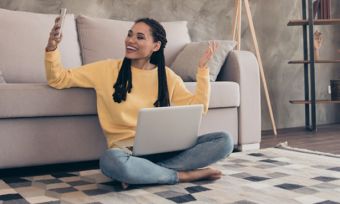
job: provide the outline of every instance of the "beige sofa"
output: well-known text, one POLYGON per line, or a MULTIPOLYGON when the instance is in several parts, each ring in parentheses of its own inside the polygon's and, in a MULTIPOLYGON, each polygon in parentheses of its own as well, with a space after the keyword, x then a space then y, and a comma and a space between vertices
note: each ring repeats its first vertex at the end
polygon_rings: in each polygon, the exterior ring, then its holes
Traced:
MULTIPOLYGON (((79 161, 96 160, 106 147, 106 141, 99 124, 96 112, 96 100, 94 90, 75 88, 59 90, 47 86, 44 67, 44 48, 56 15, 41 14, 0 9, 0 24, 4 29, 0 29, 0 69, 6 82, 0 84, 0 169, 79 161)), ((223 130, 228 132, 233 136, 236 146, 241 150, 259 148, 261 120, 260 109, 260 85, 257 60, 252 53, 245 51, 230 51, 227 56, 217 76, 217 81, 211 83, 211 97, 208 115, 203 118, 200 133, 223 130)), ((70 68, 102 59, 111 58, 123 58, 124 48, 123 40, 132 23, 128 22, 78 16, 75 21, 75 15, 68 14, 63 29, 63 39, 60 49, 64 66, 70 68)), ((163 24, 167 32, 169 42, 166 49, 166 63, 169 67, 177 56, 190 41, 186 22, 168 22, 163 24)), ((187 88, 193 91, 195 87, 195 82, 186 82, 187 88)))

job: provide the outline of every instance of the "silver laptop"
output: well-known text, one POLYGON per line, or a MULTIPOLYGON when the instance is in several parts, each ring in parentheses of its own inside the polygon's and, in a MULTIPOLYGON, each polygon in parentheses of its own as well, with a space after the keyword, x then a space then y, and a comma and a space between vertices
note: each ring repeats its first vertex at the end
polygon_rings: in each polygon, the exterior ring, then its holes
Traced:
POLYGON ((184 106, 176 106, 152 108, 145 108, 140 110, 137 123, 135 139, 133 149, 133 155, 139 156, 160 153, 183 150, 192 146, 196 143, 197 138, 202 116, 203 109, 203 105, 188 105, 184 106))

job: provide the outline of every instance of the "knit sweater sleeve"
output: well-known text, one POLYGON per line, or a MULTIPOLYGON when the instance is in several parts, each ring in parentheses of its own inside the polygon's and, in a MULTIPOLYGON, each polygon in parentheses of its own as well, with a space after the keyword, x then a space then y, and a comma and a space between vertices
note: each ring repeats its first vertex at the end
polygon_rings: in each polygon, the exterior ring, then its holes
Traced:
POLYGON ((197 71, 196 78, 197 82, 195 92, 193 93, 191 92, 186 88, 184 83, 182 79, 178 76, 176 78, 175 86, 173 94, 171 101, 173 103, 176 105, 182 105, 199 104, 203 104, 204 108, 204 113, 207 113, 209 104, 210 94, 210 90, 209 69, 207 68, 198 68, 198 73, 197 71))
POLYGON ((91 88, 95 88, 97 82, 99 82, 101 77, 101 70, 109 65, 109 60, 98 61, 94 63, 88 64, 75 68, 69 69, 65 69, 62 64, 59 50, 57 50, 45 53, 45 67, 46 75, 49 86, 53 87, 57 89, 61 89, 74 87, 91 88))

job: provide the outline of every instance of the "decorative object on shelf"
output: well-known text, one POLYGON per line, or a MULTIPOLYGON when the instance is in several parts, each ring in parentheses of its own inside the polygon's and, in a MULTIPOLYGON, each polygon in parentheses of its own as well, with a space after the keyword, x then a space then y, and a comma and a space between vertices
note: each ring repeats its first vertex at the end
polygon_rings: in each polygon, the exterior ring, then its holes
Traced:
POLYGON ((319 51, 321 47, 322 43, 322 33, 320 31, 316 30, 314 33, 314 60, 319 60, 320 58, 320 53, 319 51))
POLYGON ((321 0, 314 0, 313 3, 313 17, 314 19, 318 18, 318 14, 320 14, 320 10, 321 6, 320 7, 321 0))
POLYGON ((260 54, 257 40, 253 21, 251 13, 249 4, 249 0, 239 0, 235 0, 235 12, 233 26, 233 40, 238 42, 237 43, 237 50, 240 50, 241 46, 241 18, 243 1, 244 1, 244 5, 246 10, 246 14, 248 19, 249 26, 251 33, 253 42, 255 49, 260 71, 260 75, 262 83, 264 90, 266 100, 269 111, 271 121, 274 134, 276 137, 277 133, 275 121, 273 114, 271 103, 268 91, 266 80, 264 73, 261 56, 260 54), (236 36, 237 33, 237 38, 236 36))
POLYGON ((330 80, 331 94, 331 100, 340 100, 340 80, 330 80))
POLYGON ((319 19, 330 19, 331 17, 330 18, 331 8, 331 1, 329 0, 321 0, 321 2, 320 6, 321 6, 320 10, 321 10, 320 14, 319 19))
POLYGON ((313 15, 314 19, 330 19, 331 7, 331 1, 329 0, 314 0, 313 3, 313 15))

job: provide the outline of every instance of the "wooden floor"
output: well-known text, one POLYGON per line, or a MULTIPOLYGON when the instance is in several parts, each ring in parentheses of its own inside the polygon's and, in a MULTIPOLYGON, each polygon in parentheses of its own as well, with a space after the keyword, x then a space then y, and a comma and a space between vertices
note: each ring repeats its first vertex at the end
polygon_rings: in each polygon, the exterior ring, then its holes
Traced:
POLYGON ((336 154, 340 154, 340 124, 336 124, 332 125, 326 125, 318 127, 317 131, 313 132, 309 131, 304 128, 294 128, 278 130, 278 135, 275 137, 271 131, 263 131, 262 134, 261 148, 273 147, 279 143, 287 141, 289 146, 294 147, 307 149, 311 150, 324 152, 336 154))

